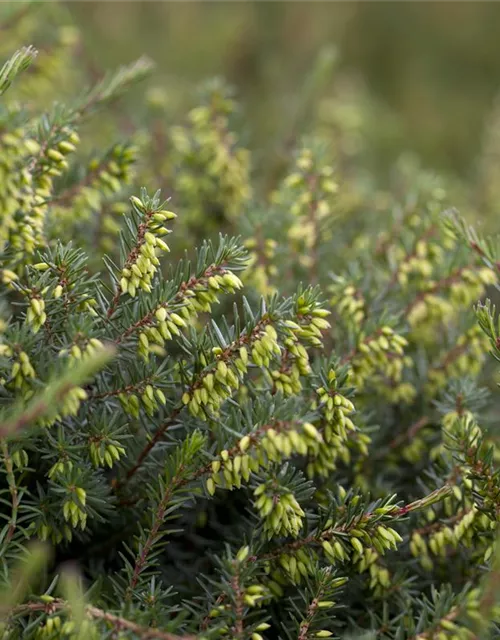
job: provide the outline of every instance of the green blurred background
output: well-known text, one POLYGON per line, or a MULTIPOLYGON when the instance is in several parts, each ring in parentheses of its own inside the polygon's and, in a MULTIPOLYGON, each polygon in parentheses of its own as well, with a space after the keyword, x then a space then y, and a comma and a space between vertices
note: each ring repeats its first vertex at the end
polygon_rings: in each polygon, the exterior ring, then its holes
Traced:
POLYGON ((338 51, 340 69, 361 81, 375 98, 391 111, 392 125, 380 139, 377 151, 382 166, 390 163, 405 149, 416 151, 426 167, 465 178, 473 171, 475 158, 480 148, 484 122, 500 86, 500 2, 206 2, 68 2, 66 6, 82 31, 88 56, 97 67, 113 67, 146 52, 158 63, 158 74, 168 77, 167 86, 188 84, 216 74, 223 76, 235 85, 242 102, 253 148, 263 146, 279 125, 289 105, 289 96, 301 91, 318 51, 326 44, 335 45, 338 51))

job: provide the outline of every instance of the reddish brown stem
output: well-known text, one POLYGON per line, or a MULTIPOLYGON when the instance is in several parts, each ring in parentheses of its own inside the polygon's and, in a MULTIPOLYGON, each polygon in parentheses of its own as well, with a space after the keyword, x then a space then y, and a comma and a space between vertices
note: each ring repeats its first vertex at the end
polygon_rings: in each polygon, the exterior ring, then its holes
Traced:
POLYGON ((125 599, 130 600, 139 580, 140 576, 146 565, 148 557, 157 539, 159 531, 163 523, 168 506, 174 492, 182 483, 181 475, 184 468, 181 466, 176 475, 169 483, 159 503, 153 519, 153 522, 145 543, 141 551, 136 558, 133 574, 128 587, 125 599))
POLYGON ((243 638, 244 628, 244 602, 243 604, 244 593, 240 585, 239 564, 236 560, 233 564, 234 569, 234 573, 231 580, 231 586, 235 595, 235 615, 236 619, 232 631, 235 638, 243 638))

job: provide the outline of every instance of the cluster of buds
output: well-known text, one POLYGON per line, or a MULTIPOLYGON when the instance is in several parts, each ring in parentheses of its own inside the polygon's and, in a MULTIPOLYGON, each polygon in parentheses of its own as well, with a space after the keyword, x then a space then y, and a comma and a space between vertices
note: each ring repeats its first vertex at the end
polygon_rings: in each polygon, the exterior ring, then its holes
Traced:
POLYGON ((63 517, 66 522, 70 522, 73 528, 77 528, 79 525, 82 530, 86 528, 87 515, 85 511, 86 497, 86 493, 84 489, 80 487, 74 487, 71 496, 63 503, 63 517))
POLYGON ((286 395, 291 395, 301 389, 300 376, 306 376, 310 374, 311 370, 309 359, 309 355, 305 347, 300 342, 297 333, 300 333, 301 329, 294 321, 288 320, 284 322, 284 330, 285 336, 283 340, 283 344, 286 350, 282 359, 282 366, 280 370, 274 370, 270 372, 273 382, 274 387, 286 395))
POLYGON ((459 337, 455 345, 452 349, 441 355, 437 363, 429 369, 427 375, 426 392, 430 395, 435 396, 437 392, 444 388, 448 384, 450 379, 466 376, 474 376, 479 374, 482 368, 485 357, 489 350, 490 346, 489 340, 478 325, 474 325, 459 337))
POLYGON ((49 145, 44 149, 43 156, 39 161, 40 171, 54 177, 59 177, 62 173, 68 169, 68 163, 65 157, 76 150, 76 146, 79 142, 79 138, 75 131, 68 128, 63 128, 60 133, 61 140, 53 147, 49 145))
POLYGON ((247 268, 245 271, 245 282, 249 284, 262 295, 269 296, 276 292, 276 288, 271 284, 271 280, 277 275, 278 269, 275 263, 277 243, 274 239, 268 238, 260 242, 255 238, 249 238, 244 242, 244 246, 248 249, 248 259, 247 268))
POLYGON ((223 485, 227 489, 240 488, 243 481, 248 482, 251 472, 257 472, 259 468, 259 464, 257 460, 246 452, 251 442, 249 436, 245 436, 240 440, 238 448, 240 450, 235 455, 231 456, 228 450, 222 450, 217 459, 213 460, 211 464, 211 472, 210 476, 207 480, 207 491, 211 496, 215 493, 217 486, 223 485))
POLYGON ((315 258, 313 249, 318 243, 321 231, 321 222, 331 216, 333 210, 332 195, 337 193, 338 187, 332 178, 333 168, 325 164, 319 154, 308 148, 302 148, 299 153, 294 171, 286 178, 277 193, 273 194, 273 198, 278 204, 289 206, 292 215, 295 219, 288 230, 288 237, 294 251, 298 256, 298 262, 305 268, 311 268, 314 264, 315 258))
POLYGON ((171 340, 173 336, 180 336, 180 330, 187 326, 186 320, 189 319, 189 312, 186 306, 180 308, 178 313, 171 311, 165 306, 160 305, 153 313, 149 314, 145 327, 138 333, 138 352, 147 362, 151 353, 161 354, 166 341, 171 340))
POLYGON ((390 372, 393 377, 400 374, 402 370, 397 367, 394 363, 395 359, 404 358, 404 347, 408 345, 408 341, 402 336, 398 334, 390 327, 384 326, 373 335, 366 338, 361 333, 355 353, 351 361, 351 374, 350 379, 355 386, 361 391, 366 383, 373 375, 376 371, 390 372))
MULTIPOLYGON (((28 354, 23 351, 17 351, 15 356, 10 373, 10 379, 6 385, 20 391, 23 396, 27 399, 32 395, 32 386, 31 381, 36 377, 36 373, 30 361, 28 354)), ((5 344, 1 345, 0 353, 5 356, 13 356, 14 352, 10 346, 5 344)))
POLYGON ((91 437, 89 440, 89 452, 90 458, 95 467, 103 467, 107 466, 111 469, 115 463, 119 461, 121 456, 125 455, 126 451, 124 447, 122 447, 118 441, 105 437, 91 437))
POLYGON ((99 204, 98 198, 104 193, 111 195, 120 191, 123 185, 128 185, 131 181, 132 175, 132 168, 137 158, 137 146, 129 144, 116 144, 106 155, 103 159, 95 158, 90 161, 88 168, 89 173, 96 177, 84 190, 87 203, 92 209, 98 208, 99 204))
POLYGON ((47 475, 49 479, 55 478, 58 474, 63 475, 72 471, 73 467, 73 462, 65 457, 56 461, 53 465, 49 471, 47 475))
POLYGON ((356 567, 359 573, 362 573, 368 571, 370 575, 369 587, 373 592, 375 596, 379 596, 391 586, 391 577, 388 569, 380 564, 379 559, 379 554, 372 548, 364 548, 363 554, 357 562, 356 567))
POLYGON ((450 299, 455 308, 468 307, 484 296, 485 288, 496 283, 498 279, 494 270, 483 266, 479 269, 465 268, 460 271, 460 279, 452 282, 449 287, 450 299))
POLYGON ((418 533, 413 533, 410 543, 410 551, 414 557, 418 558, 419 562, 423 569, 430 571, 434 568, 434 564, 429 554, 428 547, 423 537, 418 533))
POLYGON ((187 126, 176 126, 170 130, 174 166, 178 169, 175 178, 176 189, 192 217, 191 222, 198 222, 205 213, 212 211, 219 211, 229 220, 240 214, 243 205, 251 195, 249 180, 249 155, 247 150, 238 146, 237 136, 228 129, 228 117, 235 109, 234 101, 229 97, 224 87, 212 86, 208 92, 206 104, 196 107, 189 112, 187 126))
POLYGON ((80 637, 88 638, 88 640, 97 640, 101 634, 92 621, 86 619, 80 622, 78 629, 76 622, 72 619, 63 621, 59 615, 52 615, 46 619, 45 623, 39 626, 36 631, 36 638, 40 640, 58 638, 66 638, 70 640, 80 637))
POLYGON ((39 419, 38 424, 47 427, 51 426, 56 422, 61 420, 65 417, 77 415, 82 402, 87 399, 88 395, 84 388, 77 386, 73 386, 65 391, 64 395, 65 396, 59 399, 57 411, 56 413, 52 412, 39 419))
POLYGON ((288 582, 296 585, 301 583, 303 579, 313 574, 316 565, 306 549, 299 548, 292 553, 282 553, 278 558, 278 566, 271 574, 273 581, 269 586, 277 596, 276 592, 283 593, 283 588, 288 582))
POLYGON ((51 540, 53 544, 60 544, 63 540, 71 542, 73 538, 73 532, 71 527, 66 522, 62 525, 57 525, 54 523, 49 524, 41 518, 36 522, 32 522, 28 528, 28 532, 33 535, 36 535, 40 540, 44 541, 51 540))
POLYGON ((169 308, 170 303, 166 302, 160 304, 143 318, 140 323, 141 328, 138 335, 138 352, 147 362, 150 354, 163 355, 165 342, 171 340, 173 336, 179 336, 181 330, 194 321, 198 314, 202 312, 210 313, 213 304, 218 302, 218 296, 223 293, 233 293, 242 287, 240 279, 231 271, 211 265, 206 271, 204 275, 198 278, 193 278, 187 283, 183 283, 174 301, 173 309, 169 308))
POLYGON ((325 319, 331 313, 326 309, 321 308, 317 302, 309 300, 304 294, 297 297, 295 313, 297 322, 287 321, 286 325, 288 326, 296 340, 302 341, 312 346, 322 347, 322 336, 324 331, 330 328, 330 323, 325 319))
MULTIPOLYGON (((256 584, 247 586, 245 589, 245 593, 243 597, 243 600, 246 605, 253 608, 262 604, 269 599, 269 594, 267 589, 263 585, 256 584)), ((268 626, 261 627, 260 630, 264 630, 271 625, 266 625, 268 626)))
POLYGON ((251 347, 251 359, 255 365, 267 369, 269 368, 272 360, 276 354, 281 354, 281 349, 279 345, 277 332, 271 324, 266 324, 263 331, 255 332, 251 347))
POLYGON ((418 558, 421 565, 424 569, 430 570, 433 566, 431 555, 446 558, 449 548, 456 549, 460 543, 468 548, 477 543, 477 533, 484 536, 484 532, 491 532, 492 521, 484 514, 480 514, 474 505, 469 509, 463 511, 460 515, 459 519, 454 522, 453 526, 442 526, 434 527, 430 524, 430 532, 426 541, 423 532, 415 531, 412 535, 410 542, 410 551, 414 557, 418 558))
POLYGON ((37 629, 36 633, 36 637, 41 639, 45 638, 62 637, 69 634, 65 631, 63 633, 63 621, 59 615, 51 615, 46 619, 45 623, 40 625, 37 629))
MULTIPOLYGON (((272 579, 278 584, 280 591, 287 583, 298 584, 305 578, 314 575, 318 565, 317 553, 311 548, 305 547, 301 547, 290 553, 283 553, 279 555, 277 565, 271 574, 272 579)), ((276 586, 272 585, 275 591, 276 586)))
POLYGON ((274 199, 281 201, 285 192, 290 191, 293 198, 291 213, 297 217, 308 217, 311 206, 315 207, 317 216, 322 219, 332 213, 330 197, 338 191, 338 186, 332 177, 334 172, 332 166, 324 164, 322 158, 310 148, 302 148, 298 153, 294 171, 286 177, 281 188, 282 194, 276 194, 274 199))
MULTIPOLYGON (((52 299, 58 300, 71 294, 72 299, 76 302, 73 292, 76 286, 76 282, 69 281, 67 277, 62 277, 61 274, 64 269, 64 265, 52 265, 47 262, 40 262, 33 265, 34 270, 41 272, 52 270, 52 275, 57 278, 55 286, 50 291, 52 299)), ((26 289, 24 293, 30 300, 31 312, 28 308, 26 319, 27 324, 33 325, 34 330, 42 319, 42 325, 46 319, 45 313, 45 301, 43 297, 48 295, 50 287, 46 286, 39 291, 26 289), (34 299, 38 299, 40 306, 31 302, 34 299), (38 313, 41 309, 42 313, 38 313)), ((81 312, 86 312, 95 317, 98 313, 94 310, 97 305, 97 300, 84 291, 78 294, 78 301, 76 305, 76 311, 81 312)))
POLYGON ((176 214, 170 211, 163 210, 155 211, 148 211, 142 201, 134 195, 130 199, 134 208, 142 218, 138 229, 136 245, 129 255, 121 274, 120 286, 123 293, 127 293, 134 298, 139 288, 150 293, 152 280, 160 263, 156 253, 163 251, 169 251, 169 247, 161 237, 169 233, 169 229, 164 226, 166 222, 175 218, 176 214))
POLYGON ((313 302, 307 301, 305 296, 301 295, 298 299, 296 307, 296 316, 294 320, 285 320, 282 325, 284 335, 283 344, 285 348, 282 357, 280 369, 265 370, 264 373, 272 385, 274 391, 278 391, 287 396, 297 394, 302 390, 301 376, 308 376, 311 372, 308 353, 301 341, 313 346, 321 346, 322 330, 327 329, 331 326, 324 318, 330 313, 313 302))
POLYGON ((39 149, 33 154, 32 163, 34 163, 33 172, 30 188, 30 196, 27 192, 19 202, 19 210, 21 214, 18 230, 18 237, 11 240, 13 245, 18 251, 20 256, 24 253, 33 254, 36 249, 44 245, 44 230, 45 220, 53 190, 53 179, 63 174, 68 168, 67 155, 75 151, 79 140, 77 133, 69 127, 64 127, 58 132, 57 141, 53 144, 49 143, 39 149))
POLYGON ((41 327, 45 324, 47 317, 45 310, 45 302, 43 298, 39 297, 33 297, 30 301, 26 316, 26 322, 32 326, 33 333, 37 333, 41 327))
MULTIPOLYGON (((247 370, 248 364, 248 353, 245 346, 241 346, 237 351, 239 356, 233 362, 220 357, 213 366, 205 371, 182 397, 183 404, 187 406, 190 413, 195 417, 204 412, 214 415, 218 415, 220 408, 224 401, 232 395, 233 391, 239 388, 240 382, 247 370)), ((220 355, 218 352, 221 348, 215 348, 216 355, 220 355)))
POLYGON ((295 454, 304 456, 312 449, 318 447, 322 440, 321 435, 313 424, 308 422, 304 422, 297 425, 292 424, 292 427, 287 429, 278 431, 273 428, 267 429, 264 436, 261 441, 258 453, 259 464, 264 465, 270 462, 277 462, 290 457, 295 454))
POLYGON ((349 536, 349 545, 341 543, 340 540, 331 541, 327 538, 337 535, 335 527, 330 535, 328 528, 323 534, 322 548, 328 560, 333 564, 340 562, 344 562, 349 556, 349 551, 353 554, 352 559, 355 564, 360 563, 360 566, 366 568, 368 564, 365 557, 366 549, 374 549, 380 556, 385 555, 386 551, 392 549, 396 550, 399 543, 404 542, 399 533, 392 528, 380 524, 369 528, 364 524, 359 523, 356 527, 350 528, 348 532, 349 536))
POLYGON ((349 557, 349 553, 340 540, 336 540, 332 539, 330 540, 326 539, 321 542, 321 546, 327 560, 333 565, 344 562, 349 557))
POLYGON ((105 237, 111 235, 116 236, 121 227, 108 212, 115 213, 125 213, 123 203, 115 203, 109 206, 105 206, 112 198, 131 182, 133 174, 133 168, 136 161, 137 149, 134 145, 126 144, 116 144, 101 158, 94 158, 88 163, 86 175, 82 180, 56 195, 52 203, 55 221, 54 232, 60 234, 69 234, 76 223, 80 224, 91 217, 93 211, 100 211, 99 232, 105 237))
POLYGON ((366 314, 366 302, 362 293, 353 284, 347 284, 344 279, 329 288, 332 294, 330 301, 331 306, 335 308, 336 313, 359 329, 365 320, 366 314))
MULTIPOLYGON (((277 559, 277 565, 270 573, 271 580, 268 584, 269 588, 275 596, 279 598, 283 596, 283 587, 290 583, 297 585, 309 577, 314 575, 317 570, 318 562, 318 558, 316 552, 310 548, 301 547, 295 550, 291 553, 281 553, 277 559)), ((332 589, 337 589, 345 585, 348 580, 346 577, 340 577, 328 582, 332 589)), ((334 606, 335 602, 331 601, 321 601, 323 604, 318 608, 323 609, 328 609, 334 606)), ((326 570, 330 570, 329 566, 326 570)))
POLYGON ((17 448, 16 450, 11 453, 11 457, 14 464, 18 469, 24 469, 28 466, 29 462, 29 458, 28 454, 26 450, 21 448, 17 448))
POLYGON ((429 280, 434 270, 434 266, 442 261, 443 251, 441 247, 436 243, 421 239, 416 242, 412 255, 405 255, 404 251, 402 247, 398 247, 394 249, 394 253, 400 252, 399 258, 402 260, 398 265, 397 272, 397 279, 400 285, 404 289, 409 285, 410 281, 414 283, 415 281, 424 282, 429 280))
POLYGON ((411 355, 404 355, 398 354, 389 358, 384 369, 373 373, 370 378, 370 384, 374 391, 379 394, 391 404, 400 404, 398 403, 411 404, 417 393, 416 387, 408 381, 403 381, 405 370, 410 369, 414 365, 411 355))
MULTIPOLYGON (((0 222, 0 249, 7 242, 18 251, 21 258, 25 244, 31 254, 34 248, 34 230, 25 228, 24 221, 19 216, 20 204, 25 203, 25 209, 32 207, 34 194, 33 177, 28 168, 30 158, 40 151, 40 145, 36 140, 28 136, 24 129, 20 128, 3 133, 0 137, 0 208, 2 212, 2 218, 0 222)), ((15 113, 10 113, 10 117, 15 117, 15 113)))
POLYGON ((412 330, 412 336, 414 340, 423 341, 427 343, 432 343, 433 335, 433 328, 441 323, 450 321, 455 316, 455 309, 448 299, 431 293, 419 298, 411 307, 407 314, 406 318, 412 330))
MULTIPOLYGON (((265 372, 272 382, 273 390, 280 392, 285 396, 290 396, 301 393, 302 385, 300 380, 301 372, 296 362, 294 361, 287 367, 288 363, 285 359, 289 352, 285 352, 284 361, 280 369, 275 369, 268 372, 266 369, 265 372)), ((305 371, 309 373, 309 368, 305 371)))
POLYGON ((182 293, 185 298, 185 305, 190 314, 195 316, 199 313, 210 313, 213 304, 218 302, 218 296, 222 293, 233 293, 242 288, 243 285, 240 279, 231 270, 215 267, 209 267, 203 277, 195 279, 194 284, 188 283, 188 288, 182 293))
POLYGON ((77 334, 73 339, 73 344, 70 346, 59 351, 59 357, 67 357, 70 362, 74 363, 93 357, 98 352, 102 350, 104 346, 100 340, 96 338, 89 338, 82 334, 77 334))
POLYGON ((436 325, 446 324, 453 320, 461 309, 469 307, 484 295, 486 287, 495 283, 497 279, 495 272, 488 268, 482 267, 477 269, 469 268, 463 268, 440 281, 436 282, 430 280, 426 281, 424 289, 419 294, 415 302, 411 305, 407 315, 408 322, 412 328, 412 336, 417 340, 433 343, 436 325), (440 290, 447 295, 437 295, 440 290))
POLYGON ((207 481, 207 489, 210 494, 214 493, 217 486, 223 486, 227 489, 239 488, 243 480, 248 482, 251 472, 257 472, 260 468, 265 467, 274 462, 280 462, 294 455, 305 455, 316 445, 321 441, 321 436, 315 427, 310 423, 292 424, 276 422, 273 426, 265 428, 263 437, 256 434, 245 435, 239 441, 234 451, 223 450, 218 457, 211 465, 211 475, 207 481))
POLYGON ((294 197, 295 203, 292 213, 297 216, 301 215, 306 211, 314 196, 315 190, 320 193, 327 194, 337 193, 338 186, 332 178, 333 172, 333 167, 322 163, 312 149, 308 148, 303 148, 298 153, 295 165, 295 171, 285 178, 283 186, 288 189, 294 190, 298 194, 294 197), (310 185, 313 178, 314 184, 310 185))
POLYGON ((239 388, 240 383, 247 371, 250 359, 258 366, 269 367, 273 354, 280 353, 280 347, 277 340, 278 336, 274 328, 269 324, 261 322, 248 336, 240 338, 224 351, 219 347, 213 348, 213 353, 217 358, 215 363, 204 371, 201 377, 194 382, 190 389, 183 394, 182 401, 188 408, 192 416, 197 416, 203 411, 213 415, 217 415, 222 404, 233 392, 239 388), (234 360, 229 357, 234 355, 234 360))
POLYGON ((500 613, 500 608, 495 602, 488 606, 489 615, 485 616, 484 605, 484 592, 479 588, 474 588, 467 592, 460 603, 454 605, 441 613, 442 617, 433 624, 431 629, 414 636, 416 640, 428 640, 433 637, 439 640, 473 640, 482 635, 481 631, 487 632, 492 620, 497 620, 500 613), (471 622, 480 635, 473 632, 469 627, 471 622))
MULTIPOLYGON (((49 287, 45 287, 41 292, 26 291, 26 294, 29 298, 29 302, 25 320, 26 324, 30 326, 33 332, 36 334, 45 323, 47 319, 45 300, 42 296, 46 295, 49 287)), ((39 263, 33 266, 39 270, 42 264, 45 266, 45 263, 39 263)))
POLYGON ((263 528, 268 540, 275 536, 288 536, 297 537, 303 526, 303 520, 305 513, 292 492, 276 486, 275 487, 272 481, 259 485, 254 491, 254 495, 256 499, 254 505, 263 521, 263 528))
POLYGON ((498 486, 496 481, 497 471, 498 449, 494 441, 484 439, 481 428, 474 417, 462 416, 454 424, 446 443, 454 454, 454 460, 460 461, 463 485, 469 490, 474 505, 484 514, 488 516, 491 528, 495 530, 498 520, 498 486), (489 452, 483 460, 477 458, 478 452, 482 449, 489 452))
POLYGON ((347 454, 347 445, 349 434, 357 430, 350 417, 355 411, 353 403, 338 391, 336 373, 333 368, 328 373, 328 387, 319 387, 316 391, 319 401, 319 407, 326 423, 322 433, 322 439, 318 446, 310 449, 307 468, 308 476, 320 475, 326 477, 336 468, 336 462, 339 457, 344 458, 347 454))
POLYGON ((127 390, 118 394, 118 397, 125 412, 135 418, 139 418, 141 404, 148 416, 152 416, 159 410, 159 404, 166 405, 166 398, 164 392, 159 388, 149 383, 140 386, 140 388, 133 387, 139 393, 131 393, 127 390))
POLYGON ((18 280, 18 275, 13 271, 9 269, 0 269, 0 282, 6 286, 11 289, 13 288, 13 283, 18 280))
POLYGON ((352 529, 349 531, 350 537, 350 542, 355 551, 354 558, 354 562, 358 562, 364 554, 364 546, 362 542, 369 547, 373 546, 379 555, 384 555, 387 550, 397 550, 398 544, 404 542, 399 533, 390 527, 382 525, 377 525, 368 532, 365 528, 352 529))

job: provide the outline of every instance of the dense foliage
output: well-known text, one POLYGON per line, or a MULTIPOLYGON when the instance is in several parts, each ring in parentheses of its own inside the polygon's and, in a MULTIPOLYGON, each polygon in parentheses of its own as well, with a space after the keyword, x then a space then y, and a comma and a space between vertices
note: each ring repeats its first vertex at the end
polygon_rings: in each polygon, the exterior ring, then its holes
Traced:
MULTIPOLYGON (((109 109, 118 117, 115 100, 150 72, 152 64, 145 58, 106 77, 78 97, 50 106, 57 66, 78 35, 63 28, 45 56, 28 47, 10 56, 0 70, 0 281, 2 323, 0 329, 0 612, 3 638, 310 639, 314 638, 465 639, 499 637, 500 611, 496 601, 500 555, 496 547, 500 494, 496 391, 489 365, 500 359, 500 331, 494 306, 500 261, 497 243, 479 235, 451 209, 443 183, 403 161, 396 166, 393 190, 382 192, 366 171, 364 142, 358 125, 366 113, 336 94, 323 102, 318 116, 294 120, 293 153, 284 148, 270 177, 259 172, 258 163, 236 133, 237 102, 222 80, 210 81, 181 121, 169 122, 158 90, 139 131, 103 145, 103 128, 91 124, 109 109)), ((495 186, 494 159, 484 173, 485 188, 495 186)), ((328 53, 318 63, 318 77, 332 68, 328 53)), ((26 16, 14 14, 11 19, 20 31, 26 16)), ((469 203, 471 195, 457 191, 450 196, 469 203)))

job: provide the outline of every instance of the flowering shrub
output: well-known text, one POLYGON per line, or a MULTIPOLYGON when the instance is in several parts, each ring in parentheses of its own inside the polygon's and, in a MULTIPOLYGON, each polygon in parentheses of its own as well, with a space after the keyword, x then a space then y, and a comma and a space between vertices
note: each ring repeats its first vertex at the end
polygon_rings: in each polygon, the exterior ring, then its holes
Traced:
POLYGON ((166 127, 171 153, 155 158, 144 152, 145 131, 85 157, 81 124, 146 75, 152 65, 144 59, 105 78, 77 101, 40 113, 9 96, 11 83, 22 86, 37 53, 29 47, 14 54, 0 70, 0 268, 2 322, 0 328, 0 516, 0 619, 3 638, 310 639, 314 638, 457 639, 497 637, 500 629, 496 590, 499 575, 497 542, 500 496, 494 390, 488 388, 487 364, 500 359, 500 329, 494 306, 500 259, 496 242, 481 237, 448 207, 445 189, 430 175, 401 168, 400 181, 406 191, 383 192, 357 173, 342 141, 353 132, 335 120, 336 149, 329 148, 328 121, 314 122, 269 194, 253 186, 251 155, 232 131, 233 97, 219 80, 205 87, 201 105, 190 110, 185 122, 166 127), (173 197, 135 185, 154 181, 159 160, 173 197))

